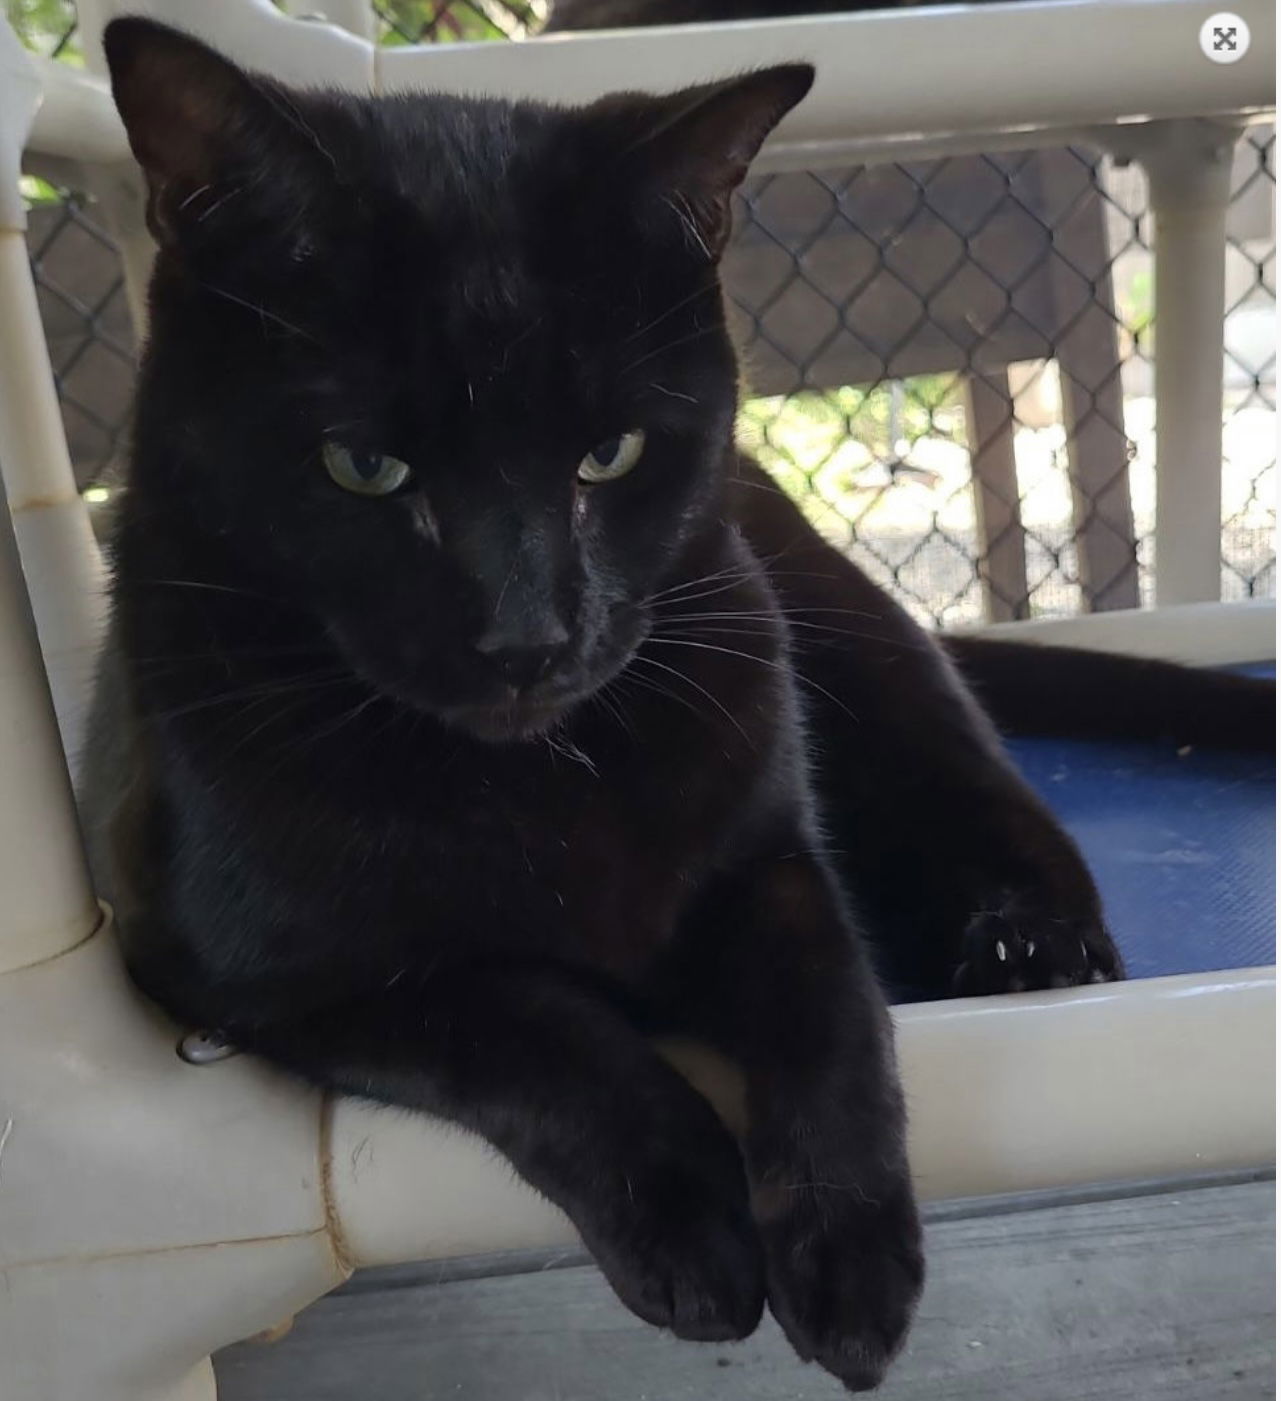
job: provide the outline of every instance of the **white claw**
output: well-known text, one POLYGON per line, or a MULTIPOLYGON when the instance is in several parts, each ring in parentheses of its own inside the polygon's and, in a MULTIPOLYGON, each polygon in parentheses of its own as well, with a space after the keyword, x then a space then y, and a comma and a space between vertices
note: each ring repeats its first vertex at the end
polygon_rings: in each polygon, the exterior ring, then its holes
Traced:
POLYGON ((1028 939, 1025 944, 1025 953, 1028 958, 1030 958, 1034 956, 1036 949, 1036 944, 1035 940, 1028 939))
POLYGON ((212 1031, 198 1031, 189 1034, 182 1039, 177 1048, 179 1057, 190 1064, 197 1065, 211 1064, 238 1054, 238 1048, 223 1039, 219 1033, 212 1031))
POLYGON ((1004 963, 1008 961, 1008 948, 1003 940, 998 939, 995 944, 995 950, 998 961, 1004 963))

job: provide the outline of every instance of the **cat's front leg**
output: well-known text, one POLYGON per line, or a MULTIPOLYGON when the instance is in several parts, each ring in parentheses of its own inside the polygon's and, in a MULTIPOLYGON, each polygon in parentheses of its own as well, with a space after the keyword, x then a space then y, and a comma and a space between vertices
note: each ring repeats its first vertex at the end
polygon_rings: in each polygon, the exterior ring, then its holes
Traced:
POLYGON ((770 562, 771 578, 792 626, 795 669, 805 698, 816 761, 814 774, 827 835, 840 879, 872 917, 878 968, 892 984, 933 995, 993 993, 1106 981, 1123 976, 1122 961, 1106 926, 1096 887, 1076 845, 1012 766, 991 724, 935 641, 846 557, 829 546, 757 465, 741 461, 739 513, 753 546, 770 562))
POLYGON ((732 1058, 745 1073, 747 1094, 744 1150, 756 1219, 766 1251, 769 1306, 800 1356, 820 1363, 856 1392, 876 1387, 904 1340, 922 1285, 924 1270, 920 1227, 906 1158, 904 1108, 895 1065, 889 1016, 829 870, 814 856, 798 854, 751 863, 710 892, 671 972, 668 996, 682 1025, 732 1058))
POLYGON ((309 1016, 261 1022, 248 1015, 222 1024, 228 1037, 327 1088, 446 1117, 482 1135, 498 1148, 527 1180, 568 1213, 619 1298, 640 1317, 690 1340, 726 1340, 750 1335, 759 1321, 764 1301, 763 1264, 739 1149, 710 1107, 615 1010, 553 969, 504 965, 455 969, 414 984, 410 976, 378 996, 339 1003, 309 1016))

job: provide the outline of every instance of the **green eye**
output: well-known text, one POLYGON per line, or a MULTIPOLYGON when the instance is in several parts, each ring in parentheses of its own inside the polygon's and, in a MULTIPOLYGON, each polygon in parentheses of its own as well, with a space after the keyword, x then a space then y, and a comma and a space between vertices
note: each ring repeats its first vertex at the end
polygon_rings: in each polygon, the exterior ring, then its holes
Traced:
POLYGON ((385 496, 397 490, 411 476, 411 470, 406 463, 390 455, 354 450, 332 441, 326 441, 322 448, 322 459, 329 475, 336 484, 349 491, 367 496, 385 496))
POLYGON ((643 430, 637 429, 600 443, 581 460, 577 471, 578 481, 587 484, 598 484, 614 480, 623 476, 633 468, 639 460, 644 450, 645 435, 643 430))

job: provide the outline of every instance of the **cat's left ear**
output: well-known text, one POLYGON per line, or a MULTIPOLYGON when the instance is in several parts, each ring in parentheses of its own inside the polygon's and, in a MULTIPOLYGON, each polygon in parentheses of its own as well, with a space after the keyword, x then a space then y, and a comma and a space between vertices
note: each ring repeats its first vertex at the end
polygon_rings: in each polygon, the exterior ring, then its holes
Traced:
POLYGON ((762 143, 781 119, 809 93, 816 71, 807 63, 778 65, 726 81, 690 88, 667 96, 647 98, 648 111, 640 131, 628 145, 626 159, 640 164, 643 182, 667 203, 683 224, 687 234, 709 258, 719 257, 730 234, 730 196, 743 180, 762 143))

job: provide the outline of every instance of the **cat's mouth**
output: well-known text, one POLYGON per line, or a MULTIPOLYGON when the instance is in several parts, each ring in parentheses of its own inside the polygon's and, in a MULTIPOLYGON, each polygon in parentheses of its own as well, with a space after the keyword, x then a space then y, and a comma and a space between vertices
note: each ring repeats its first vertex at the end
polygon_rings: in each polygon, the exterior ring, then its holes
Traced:
POLYGON ((340 624, 330 624, 331 633, 353 671, 375 689, 400 704, 427 715, 454 730, 490 743, 509 744, 535 740, 550 733, 584 702, 608 686, 628 665, 649 628, 646 616, 638 611, 625 629, 616 625, 598 644, 558 673, 526 685, 508 684, 460 665, 427 669, 421 666, 424 653, 388 663, 386 655, 354 644, 348 630, 340 624))
POLYGON ((581 704, 607 687, 628 665, 648 630, 648 618, 638 611, 628 620, 630 627, 620 627, 621 618, 616 615, 607 642, 594 648, 571 672, 524 687, 504 687, 501 694, 431 706, 434 713, 443 723, 490 743, 517 743, 537 739, 550 733, 581 704))
POLYGON ((436 713, 442 721, 475 737, 491 743, 516 743, 541 737, 551 731, 579 703, 589 695, 596 687, 585 687, 550 698, 538 698, 517 693, 499 704, 438 707, 436 713))

